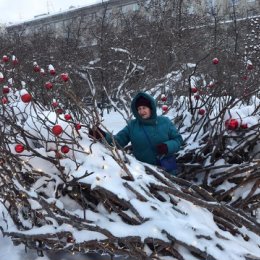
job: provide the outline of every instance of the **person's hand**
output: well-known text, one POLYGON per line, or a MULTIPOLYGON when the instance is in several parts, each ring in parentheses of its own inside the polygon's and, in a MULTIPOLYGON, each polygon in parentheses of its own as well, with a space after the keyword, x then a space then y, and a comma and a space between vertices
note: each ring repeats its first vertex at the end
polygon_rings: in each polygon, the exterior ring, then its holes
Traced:
POLYGON ((158 154, 160 155, 164 155, 168 153, 168 148, 167 144, 161 143, 157 145, 156 148, 158 154))
POLYGON ((93 137, 98 140, 102 139, 105 135, 105 132, 100 128, 96 126, 93 126, 95 127, 89 129, 89 135, 93 137))

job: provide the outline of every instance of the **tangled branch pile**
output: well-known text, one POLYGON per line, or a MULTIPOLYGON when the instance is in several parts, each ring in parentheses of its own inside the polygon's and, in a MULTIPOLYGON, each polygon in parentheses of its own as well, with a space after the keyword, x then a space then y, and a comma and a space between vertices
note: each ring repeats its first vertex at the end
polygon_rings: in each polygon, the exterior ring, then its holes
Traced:
MULTIPOLYGON (((183 113, 184 117, 180 127, 186 139, 185 155, 180 155, 184 163, 183 172, 184 177, 204 175, 204 184, 214 192, 211 193, 189 181, 171 176, 157 168, 140 163, 131 156, 113 147, 96 142, 88 136, 88 126, 96 121, 95 112, 82 109, 69 90, 69 80, 62 82, 59 76, 54 75, 51 82, 57 84, 56 92, 50 94, 48 87, 44 92, 48 97, 58 93, 63 97, 68 93, 70 108, 63 106, 61 111, 47 97, 45 105, 39 101, 33 90, 28 88, 16 89, 11 83, 3 89, 5 101, 1 106, 0 149, 1 153, 0 174, 0 226, 3 234, 11 237, 15 243, 21 243, 40 252, 66 250, 70 252, 104 252, 112 256, 121 255, 130 255, 137 259, 212 259, 256 259, 260 254, 259 243, 260 227, 256 220, 248 215, 244 210, 257 204, 257 162, 239 164, 239 173, 231 162, 234 152, 250 147, 248 142, 243 142, 234 150, 217 149, 208 145, 210 140, 217 146, 219 130, 224 138, 226 132, 220 127, 219 118, 223 120, 224 116, 209 118, 212 122, 219 122, 213 125, 202 119, 203 125, 185 122, 187 114, 183 113), (221 192, 221 182, 238 180, 237 176, 244 176, 244 183, 253 185, 254 189, 244 198, 242 210, 219 203, 214 196, 223 200, 236 189, 221 192), (229 171, 221 176, 216 166, 222 158, 227 158, 225 163, 230 167, 229 171), (200 141, 197 149, 192 151, 192 142, 200 141), (251 170, 255 177, 246 182, 246 178, 251 170), (225 152, 227 157, 218 156, 225 152)), ((252 136, 255 126, 245 131, 252 136)), ((232 203, 239 200, 231 199, 232 203)))
MULTIPOLYGON (((4 184, 1 188, 1 194, 5 194, 4 201, 5 208, 2 208, 3 216, 1 220, 5 235, 11 236, 16 243, 23 243, 30 248, 40 251, 49 251, 67 250, 71 252, 106 252, 112 256, 119 255, 129 255, 137 259, 161 259, 165 256, 170 256, 174 259, 184 259, 188 256, 198 259, 217 259, 225 255, 225 259, 238 256, 242 259, 256 259, 259 252, 259 243, 260 227, 254 220, 241 211, 218 203, 208 192, 190 182, 161 173, 150 167, 146 166, 144 172, 139 164, 139 171, 133 171, 133 180, 126 175, 113 177, 108 174, 100 174, 84 175, 79 178, 73 177, 71 181, 62 183, 58 176, 52 176, 47 172, 32 172, 34 179, 26 178, 25 172, 17 172, 15 178, 7 166, 2 168, 6 177, 4 184), (228 250, 232 245, 237 243, 241 244, 242 249, 235 252, 228 250), (77 203, 77 209, 70 209, 66 203, 77 203), (112 186, 115 180, 117 184, 117 189, 106 187, 107 183, 112 186)), ((19 165, 23 168, 19 161, 10 161, 10 165, 19 165)), ((127 168, 131 168, 138 162, 132 162, 127 168)), ((110 175, 117 175, 116 171, 110 175)))
POLYGON ((192 115, 188 112, 187 105, 191 103, 183 100, 175 111, 180 115, 176 118, 186 140, 186 145, 180 154, 179 159, 182 169, 181 177, 195 182, 212 193, 217 200, 227 203, 248 213, 255 217, 260 208, 259 178, 260 176, 259 166, 260 160, 260 118, 259 116, 260 102, 258 94, 235 100, 230 97, 223 97, 219 98, 211 96, 202 96, 199 101, 191 97, 191 102, 193 104, 194 114, 192 115), (201 114, 201 108, 205 112, 201 114))

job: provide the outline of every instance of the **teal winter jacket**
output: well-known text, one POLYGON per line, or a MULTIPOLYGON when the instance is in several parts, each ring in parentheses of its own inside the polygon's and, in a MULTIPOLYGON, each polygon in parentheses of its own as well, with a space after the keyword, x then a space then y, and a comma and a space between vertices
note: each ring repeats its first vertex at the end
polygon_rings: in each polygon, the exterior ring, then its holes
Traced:
MULTIPOLYGON (((178 132, 176 128, 169 118, 164 116, 157 116, 156 109, 156 103, 153 97, 148 94, 143 92, 139 92, 133 99, 131 104, 131 108, 134 115, 135 119, 129 121, 127 125, 113 137, 118 145, 121 147, 125 147, 131 141, 133 151, 133 155, 139 160, 146 163, 157 165, 157 159, 158 155, 156 151, 156 145, 163 143, 167 144, 168 150, 168 155, 172 155, 180 150, 183 140, 181 136, 178 132), (136 101, 140 96, 142 96, 151 101, 152 113, 150 119, 142 119, 138 113, 135 105, 136 101), (150 143, 147 138, 146 132, 149 137, 150 143)), ((106 140, 111 144, 112 142, 112 138, 107 132, 106 136, 106 140)))

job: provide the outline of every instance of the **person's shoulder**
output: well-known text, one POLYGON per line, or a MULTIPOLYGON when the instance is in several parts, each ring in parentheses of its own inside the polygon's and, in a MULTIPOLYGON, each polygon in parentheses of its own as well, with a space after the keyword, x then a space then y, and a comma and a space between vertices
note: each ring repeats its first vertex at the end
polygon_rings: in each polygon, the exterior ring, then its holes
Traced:
POLYGON ((169 123, 170 122, 171 124, 171 120, 167 117, 162 115, 157 117, 159 123, 167 123, 165 122, 169 123))
POLYGON ((159 116, 158 119, 158 124, 161 125, 169 127, 169 128, 174 127, 175 127, 175 125, 169 117, 165 116, 159 116))
POLYGON ((127 121, 127 126, 131 126, 135 125, 138 121, 137 119, 131 119, 127 121))
POLYGON ((139 121, 135 118, 131 119, 130 118, 127 122, 127 123, 131 123, 129 124, 139 121))

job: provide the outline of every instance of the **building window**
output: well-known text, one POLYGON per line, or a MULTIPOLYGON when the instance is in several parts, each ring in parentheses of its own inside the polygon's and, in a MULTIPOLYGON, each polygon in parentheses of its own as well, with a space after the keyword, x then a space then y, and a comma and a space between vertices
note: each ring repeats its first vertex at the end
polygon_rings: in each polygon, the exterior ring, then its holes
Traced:
POLYGON ((122 11, 123 13, 127 13, 135 11, 138 11, 139 9, 139 5, 135 3, 136 4, 131 4, 122 6, 122 11))
POLYGON ((207 8, 208 12, 210 12, 212 14, 216 13, 216 0, 207 0, 207 8))
POLYGON ((210 7, 215 7, 216 5, 216 0, 207 0, 207 5, 210 7))
POLYGON ((256 15, 257 14, 256 10, 247 10, 247 17, 251 17, 256 15))
POLYGON ((188 14, 193 15, 191 14, 195 14, 195 9, 193 5, 189 6, 187 10, 188 12, 188 14))
POLYGON ((239 4, 239 0, 229 0, 229 6, 238 5, 239 4))

